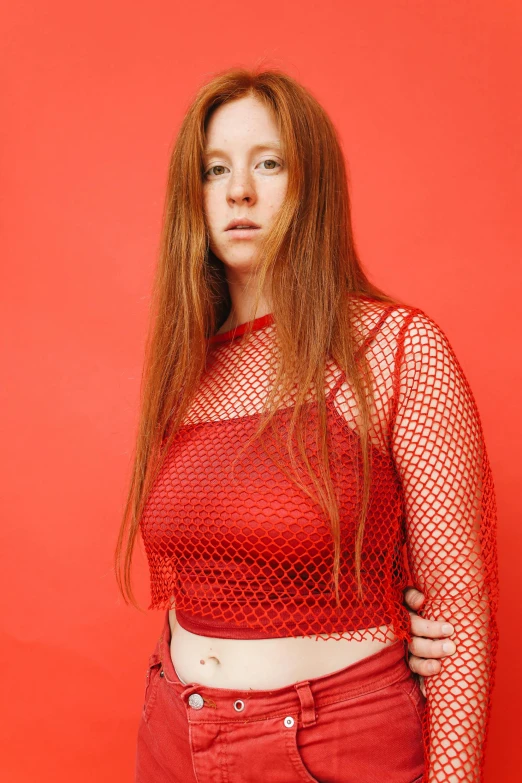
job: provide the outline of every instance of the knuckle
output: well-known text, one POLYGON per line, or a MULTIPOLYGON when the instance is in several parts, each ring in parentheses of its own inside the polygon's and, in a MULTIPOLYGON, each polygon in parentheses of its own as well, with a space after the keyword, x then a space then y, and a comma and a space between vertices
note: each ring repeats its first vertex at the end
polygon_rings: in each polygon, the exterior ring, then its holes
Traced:
POLYGON ((443 641, 435 640, 432 645, 432 651, 431 656, 434 658, 438 658, 445 657, 446 654, 443 649, 443 641))
POLYGON ((422 618, 423 634, 428 637, 432 637, 436 629, 436 625, 433 621, 426 618, 422 618))
POLYGON ((409 648, 411 653, 416 656, 420 655, 421 650, 420 649, 420 639, 416 636, 412 636, 412 640, 409 644, 409 648))

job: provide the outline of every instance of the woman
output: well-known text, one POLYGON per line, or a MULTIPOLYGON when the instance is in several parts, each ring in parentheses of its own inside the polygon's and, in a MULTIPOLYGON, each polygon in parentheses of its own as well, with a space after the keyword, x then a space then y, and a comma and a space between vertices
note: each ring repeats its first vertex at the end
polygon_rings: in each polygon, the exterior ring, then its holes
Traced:
POLYGON ((202 89, 185 117, 172 155, 144 381, 144 393, 134 472, 116 553, 118 575, 125 530, 129 531, 120 588, 135 604, 129 577, 133 543, 141 528, 151 574, 152 608, 165 610, 164 628, 149 662, 136 762, 137 783, 169 781, 274 781, 426 783, 481 780, 498 634, 495 622, 497 591, 494 491, 479 418, 469 385, 443 331, 420 309, 394 300, 368 281, 354 247, 343 157, 331 122, 314 97, 285 73, 232 70, 216 77, 202 89), (413 640, 402 591, 412 583, 424 594, 423 619, 450 621, 456 648, 422 690, 406 659, 413 640))

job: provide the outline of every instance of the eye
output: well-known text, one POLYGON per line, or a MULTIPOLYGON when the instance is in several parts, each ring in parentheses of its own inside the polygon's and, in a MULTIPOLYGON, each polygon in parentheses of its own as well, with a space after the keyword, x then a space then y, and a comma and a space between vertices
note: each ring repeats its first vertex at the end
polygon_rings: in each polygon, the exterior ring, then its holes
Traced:
MULTIPOLYGON (((268 171, 274 171, 278 167, 282 168, 282 164, 274 159, 266 159, 257 165, 262 165, 268 163, 275 164, 275 166, 264 170, 268 171)), ((216 164, 215 166, 210 167, 204 175, 205 178, 216 178, 214 177, 210 177, 210 173, 216 169, 223 169, 228 168, 220 164, 216 164)))
MULTIPOLYGON (((261 162, 264 163, 275 163, 277 167, 278 166, 281 167, 281 164, 277 161, 273 159, 267 159, 261 162)), ((272 170, 274 169, 269 169, 272 170)))
POLYGON ((225 168, 224 166, 220 165, 217 165, 213 166, 206 172, 204 176, 208 177, 211 171, 212 171, 215 169, 221 169, 225 168))

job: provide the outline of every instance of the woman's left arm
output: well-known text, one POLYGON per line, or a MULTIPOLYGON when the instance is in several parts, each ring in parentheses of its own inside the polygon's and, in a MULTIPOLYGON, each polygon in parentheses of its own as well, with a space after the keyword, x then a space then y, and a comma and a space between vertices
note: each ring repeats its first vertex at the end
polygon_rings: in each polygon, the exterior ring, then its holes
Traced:
POLYGON ((456 653, 441 661, 441 671, 425 681, 427 700, 423 734, 429 751, 426 783, 481 783, 498 644, 496 617, 498 598, 498 575, 496 537, 496 498, 479 413, 469 384, 444 332, 422 311, 416 308, 405 319, 397 354, 395 400, 390 432, 391 446, 404 491, 408 559, 414 585, 427 597, 419 615, 434 620, 445 619, 453 625, 456 653))

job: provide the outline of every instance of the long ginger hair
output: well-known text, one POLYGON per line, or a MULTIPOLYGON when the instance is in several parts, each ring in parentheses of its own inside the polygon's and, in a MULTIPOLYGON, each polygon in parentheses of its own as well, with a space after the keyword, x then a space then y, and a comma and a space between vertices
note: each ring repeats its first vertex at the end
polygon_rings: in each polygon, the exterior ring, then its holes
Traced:
MULTIPOLYGON (((288 176, 286 198, 263 245, 255 272, 257 293, 251 315, 252 321, 266 280, 277 334, 278 358, 274 383, 254 437, 260 437, 266 426, 273 426, 279 400, 294 389, 295 397, 286 449, 295 468, 292 435, 297 434, 298 450, 316 490, 319 503, 330 521, 334 551, 332 580, 339 605, 340 513, 330 470, 327 443, 327 416, 324 387, 326 361, 331 357, 344 370, 354 392, 359 413, 357 427, 361 444, 363 475, 355 549, 356 578, 361 598, 361 551, 370 490, 371 459, 369 439, 370 411, 374 400, 369 365, 363 351, 359 353, 354 317, 358 293, 384 303, 398 303, 368 280, 354 245, 347 174, 343 154, 332 122, 317 100, 291 76, 276 70, 232 68, 220 73, 199 89, 184 118, 174 144, 169 165, 159 253, 153 285, 141 386, 140 412, 130 484, 114 557, 117 584, 126 602, 140 609, 133 595, 131 575, 132 556, 142 514, 150 489, 197 389, 206 366, 208 339, 225 321, 231 305, 224 265, 211 251, 203 210, 203 158, 208 122, 218 106, 252 94, 272 112, 279 129, 288 176), (316 436, 319 476, 312 470, 305 448, 305 400, 309 390, 315 390, 318 414, 316 436)), ((296 475, 293 479, 310 495, 296 475)))

